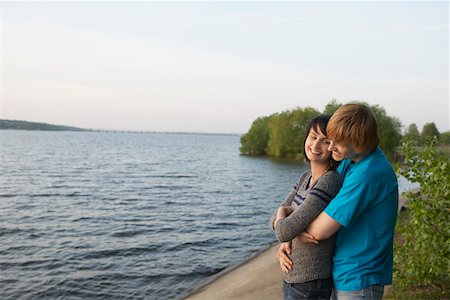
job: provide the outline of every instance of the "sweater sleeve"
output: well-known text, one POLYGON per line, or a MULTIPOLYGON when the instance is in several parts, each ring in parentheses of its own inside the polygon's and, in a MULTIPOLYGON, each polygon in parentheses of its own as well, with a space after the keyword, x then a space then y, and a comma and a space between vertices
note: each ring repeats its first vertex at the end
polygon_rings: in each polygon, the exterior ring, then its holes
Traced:
POLYGON ((338 192, 343 182, 342 176, 333 171, 330 171, 319 178, 319 180, 306 196, 304 200, 299 207, 296 208, 294 212, 287 217, 278 221, 274 229, 277 239, 281 242, 286 242, 293 239, 308 227, 311 222, 321 213, 338 192))
MULTIPOLYGON (((299 187, 310 172, 311 171, 306 171, 299 179, 281 204, 280 207, 285 206, 290 206, 299 188, 299 187)), ((277 210, 279 209, 276 209, 273 214, 270 222, 272 230, 273 228, 274 230, 274 223, 276 218, 277 210)))

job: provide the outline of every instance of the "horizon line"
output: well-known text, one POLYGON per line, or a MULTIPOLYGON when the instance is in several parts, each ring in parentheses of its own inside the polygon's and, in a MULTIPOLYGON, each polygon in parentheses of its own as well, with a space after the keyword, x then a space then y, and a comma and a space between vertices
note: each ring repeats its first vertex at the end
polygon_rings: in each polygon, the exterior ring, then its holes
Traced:
MULTIPOLYGON (((124 129, 86 128, 69 125, 54 124, 43 122, 32 121, 22 120, 4 119, 0 119, 0 121, 14 121, 21 122, 34 123, 53 126, 67 127, 67 130, 57 130, 60 131, 77 131, 75 130, 70 130, 70 128, 75 129, 79 129, 80 131, 103 132, 129 133, 154 134, 180 134, 201 135, 219 135, 236 136, 240 136, 246 133, 216 132, 182 131, 170 131, 146 130, 124 129)), ((54 130, 35 130, 38 131, 56 131, 54 130)), ((12 130, 10 129, 1 129, 4 130, 12 130)), ((17 129, 20 130, 28 130, 26 129, 17 129)))

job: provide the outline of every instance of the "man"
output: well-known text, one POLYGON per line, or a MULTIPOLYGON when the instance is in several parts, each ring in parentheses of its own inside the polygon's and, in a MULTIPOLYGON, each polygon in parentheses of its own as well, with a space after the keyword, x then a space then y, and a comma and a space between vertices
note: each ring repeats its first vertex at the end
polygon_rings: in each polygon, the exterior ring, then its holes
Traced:
MULTIPOLYGON (((330 143, 328 150, 332 151, 333 158, 337 161, 343 161, 337 171, 345 178, 341 190, 326 208, 298 238, 315 243, 328 238, 337 232, 336 248, 333 258, 333 278, 334 282, 333 299, 381 299, 383 294, 384 286, 392 283, 393 255, 393 239, 398 207, 398 186, 396 176, 389 162, 378 147, 379 142, 378 129, 375 117, 369 108, 360 104, 348 104, 340 107, 332 116, 327 127, 327 133, 330 143)), ((286 244, 282 244, 278 252, 280 262, 288 267, 291 262, 287 254, 291 251, 286 244)))

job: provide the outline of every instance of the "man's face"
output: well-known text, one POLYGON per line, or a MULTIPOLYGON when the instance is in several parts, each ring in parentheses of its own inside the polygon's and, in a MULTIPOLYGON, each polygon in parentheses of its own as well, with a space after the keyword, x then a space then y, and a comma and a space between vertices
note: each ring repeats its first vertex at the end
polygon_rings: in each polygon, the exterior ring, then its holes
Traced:
POLYGON ((332 155, 333 159, 337 161, 341 161, 345 159, 351 159, 356 162, 358 161, 360 156, 350 144, 340 143, 336 143, 330 140, 330 144, 328 148, 329 151, 332 151, 332 155))

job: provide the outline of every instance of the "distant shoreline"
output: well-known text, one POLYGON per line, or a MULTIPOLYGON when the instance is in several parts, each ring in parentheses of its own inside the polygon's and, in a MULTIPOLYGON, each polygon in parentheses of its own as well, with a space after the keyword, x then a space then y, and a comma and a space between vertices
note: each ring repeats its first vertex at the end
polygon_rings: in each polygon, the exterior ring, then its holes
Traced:
POLYGON ((56 125, 45 123, 35 122, 31 122, 19 120, 14 120, 0 119, 0 129, 13 130, 28 130, 51 131, 88 131, 85 129, 70 126, 60 125, 56 125))
POLYGON ((127 133, 150 134, 171 134, 194 135, 200 135, 223 136, 240 136, 243 134, 237 133, 218 133, 196 132, 179 132, 157 131, 131 130, 100 129, 88 129, 69 126, 61 125, 56 125, 45 123, 23 121, 21 120, 12 120, 0 119, 0 130, 15 130, 38 131, 61 131, 84 132, 97 132, 120 133, 127 133))

